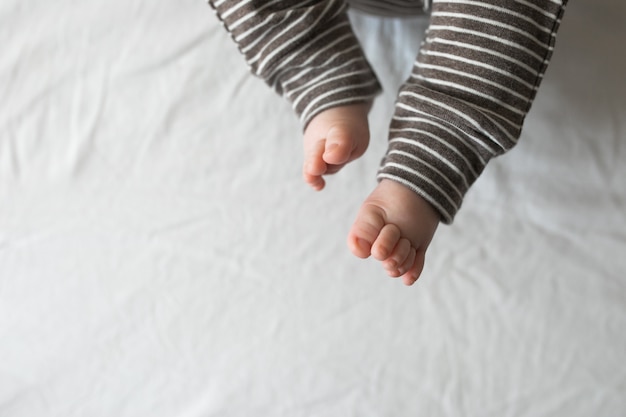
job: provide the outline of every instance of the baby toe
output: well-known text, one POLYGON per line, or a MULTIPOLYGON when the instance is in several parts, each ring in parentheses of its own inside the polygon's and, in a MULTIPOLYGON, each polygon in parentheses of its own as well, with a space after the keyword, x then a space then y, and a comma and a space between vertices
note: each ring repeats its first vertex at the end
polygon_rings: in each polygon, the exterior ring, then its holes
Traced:
POLYGON ((399 228, 392 224, 386 224, 380 231, 372 247, 372 254, 374 258, 380 261, 386 260, 393 252, 401 237, 401 233, 399 228))
POLYGON ((379 235, 385 224, 382 211, 378 208, 372 205, 364 204, 357 215, 356 219, 352 226, 348 236, 347 242, 350 249, 353 254, 361 258, 368 258, 372 253, 372 247, 379 235))
POLYGON ((336 165, 341 165, 348 162, 355 147, 348 130, 339 126, 337 126, 330 129, 326 137, 326 143, 322 158, 327 164, 336 165))
POLYGON ((388 258, 383 261, 383 265, 387 271, 390 276, 400 276, 408 268, 405 266, 407 258, 409 257, 411 250, 411 245, 407 238, 401 238, 396 245, 391 253, 388 258))
POLYGON ((416 282, 419 278, 421 274, 424 267, 425 257, 425 251, 421 250, 417 250, 415 253, 415 258, 412 265, 407 272, 402 275, 403 280, 404 284, 409 286, 416 282))
POLYGON ((409 247, 409 250, 407 255, 404 261, 397 269, 400 275, 403 275, 409 271, 413 265, 415 260, 416 255, 416 251, 413 247, 409 247))
POLYGON ((312 144, 310 148, 305 150, 304 171, 307 174, 314 176, 318 176, 323 175, 326 171, 327 166, 322 157, 325 147, 325 140, 319 140, 312 144))
POLYGON ((303 175, 304 179, 305 182, 310 185, 313 189, 318 191, 323 189, 325 186, 325 181, 322 176, 312 175, 309 174, 305 172, 303 175))

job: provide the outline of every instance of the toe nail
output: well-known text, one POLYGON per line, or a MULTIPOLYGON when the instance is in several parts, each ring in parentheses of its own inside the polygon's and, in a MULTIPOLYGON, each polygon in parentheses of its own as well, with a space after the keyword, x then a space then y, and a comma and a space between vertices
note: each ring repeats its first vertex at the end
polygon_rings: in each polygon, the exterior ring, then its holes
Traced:
POLYGON ((328 155, 334 152, 340 146, 337 144, 331 144, 325 149, 324 154, 324 155, 328 155))
POLYGON ((371 246, 366 240, 359 238, 356 241, 357 245, 362 249, 368 251, 370 250, 371 246))

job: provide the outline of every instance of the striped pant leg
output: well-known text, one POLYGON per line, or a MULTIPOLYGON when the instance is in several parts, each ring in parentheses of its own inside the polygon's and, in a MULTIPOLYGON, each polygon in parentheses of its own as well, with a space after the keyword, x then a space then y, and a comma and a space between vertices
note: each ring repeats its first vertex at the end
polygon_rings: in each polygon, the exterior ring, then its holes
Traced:
POLYGON ((378 174, 378 179, 392 179, 407 186, 427 200, 441 213, 443 223, 451 223, 462 202, 463 197, 490 159, 511 149, 519 138, 523 122, 537 91, 553 51, 556 35, 567 0, 457 0, 435 1, 432 6, 431 20, 411 75, 400 90, 390 128, 388 150, 378 174))
POLYGON ((215 11, 243 55, 253 74, 261 78, 279 94, 287 98, 304 126, 316 115, 329 108, 372 100, 380 91, 380 84, 365 57, 348 20, 346 2, 341 0, 209 0, 209 4, 215 11))
POLYGON ((402 17, 424 15, 429 11, 430 0, 348 0, 349 5, 353 8, 373 15, 391 17, 402 17))

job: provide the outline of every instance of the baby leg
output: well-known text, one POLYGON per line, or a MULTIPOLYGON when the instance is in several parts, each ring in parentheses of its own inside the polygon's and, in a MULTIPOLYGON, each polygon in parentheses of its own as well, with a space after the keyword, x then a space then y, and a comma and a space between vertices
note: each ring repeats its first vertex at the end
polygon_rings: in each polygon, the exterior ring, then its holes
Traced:
POLYGON ((322 176, 336 172, 346 164, 362 155, 369 144, 369 132, 367 116, 371 102, 380 90, 380 85, 361 48, 352 28, 346 12, 347 6, 345 0, 312 0, 304 6, 302 1, 288 0, 277 2, 253 2, 246 0, 208 0, 245 57, 253 73, 261 78, 277 92, 288 100, 304 126, 305 163, 303 170, 305 181, 316 190, 323 189, 325 182, 322 176))
POLYGON ((424 254, 439 220, 450 224, 459 209, 465 194, 481 173, 489 160, 511 149, 518 141, 524 119, 534 98, 554 48, 555 37, 567 0, 542 0, 531 3, 511 0, 463 2, 441 0, 433 3, 430 25, 410 77, 400 91, 390 130, 389 148, 378 176, 381 182, 364 203, 349 234, 348 243, 353 253, 361 258, 372 255, 383 263, 390 276, 403 275, 405 283, 411 284, 420 275, 424 254))

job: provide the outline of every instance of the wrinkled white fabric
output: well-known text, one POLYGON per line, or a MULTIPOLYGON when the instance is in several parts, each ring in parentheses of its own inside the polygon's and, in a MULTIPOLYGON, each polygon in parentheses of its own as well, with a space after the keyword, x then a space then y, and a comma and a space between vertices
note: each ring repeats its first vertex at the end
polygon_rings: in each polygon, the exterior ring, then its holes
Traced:
POLYGON ((301 148, 299 123, 288 106, 250 74, 205 2, 76 1, 45 2, 5 0, 0 7, 0 245, 0 417, 283 416, 622 416, 626 408, 626 200, 626 59, 622 51, 624 3, 616 1, 570 2, 557 49, 518 146, 508 154, 492 161, 466 198, 453 226, 440 228, 428 253, 426 271, 413 288, 387 278, 378 263, 354 258, 345 246, 345 235, 362 200, 375 185, 375 174, 386 147, 387 128, 397 88, 409 73, 426 20, 396 21, 351 15, 385 90, 372 111, 372 142, 367 155, 335 176, 320 195, 309 190, 300 179, 301 148))

